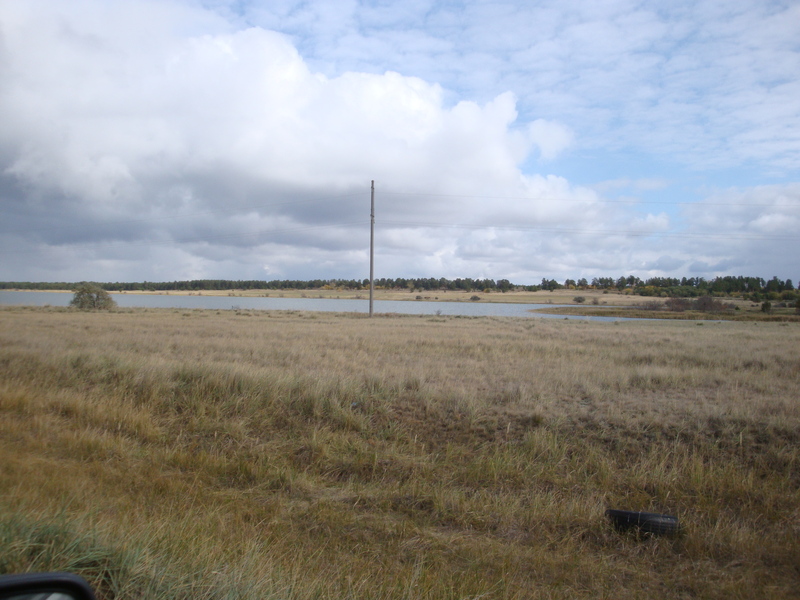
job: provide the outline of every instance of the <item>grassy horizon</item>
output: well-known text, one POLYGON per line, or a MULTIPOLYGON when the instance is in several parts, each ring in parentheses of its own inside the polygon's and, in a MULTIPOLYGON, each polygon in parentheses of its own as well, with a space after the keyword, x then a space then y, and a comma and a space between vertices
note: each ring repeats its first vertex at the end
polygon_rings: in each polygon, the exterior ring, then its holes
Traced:
MULTIPOLYGON (((770 313, 762 312, 760 303, 746 300, 739 296, 717 298, 736 309, 720 312, 705 312, 694 310, 674 312, 668 310, 662 298, 635 295, 629 291, 623 292, 604 290, 575 290, 563 289, 551 291, 541 290, 535 292, 514 290, 485 292, 450 290, 421 291, 417 290, 377 289, 373 298, 378 301, 406 301, 527 304, 560 305, 556 307, 535 309, 535 312, 564 315, 651 319, 688 320, 782 321, 791 322, 800 322, 800 317, 794 307, 780 306, 787 303, 776 302, 770 313)), ((159 295, 229 297, 234 298, 256 298, 369 299, 369 290, 328 289, 239 290, 233 289, 193 291, 179 290, 109 292, 112 298, 121 295, 159 295)), ((73 293, 61 290, 34 290, 38 292, 61 293, 73 293)))
POLYGON ((0 308, 0 540, 0 571, 69 567, 88 576, 104 598, 653 598, 790 598, 800 583, 800 493, 799 331, 793 323, 587 322, 580 321, 422 316, 365 316, 325 313, 133 309, 89 314, 62 309, 0 308), (686 533, 676 539, 618 534, 605 520, 606 507, 678 514, 686 533))

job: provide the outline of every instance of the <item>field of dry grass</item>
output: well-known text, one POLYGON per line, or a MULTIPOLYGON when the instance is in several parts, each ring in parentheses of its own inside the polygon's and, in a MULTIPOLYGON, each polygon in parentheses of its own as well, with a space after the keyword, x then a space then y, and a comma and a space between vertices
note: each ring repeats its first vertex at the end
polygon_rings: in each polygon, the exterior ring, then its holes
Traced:
POLYGON ((779 307, 764 313, 758 304, 748 303, 740 303, 740 310, 725 310, 717 312, 694 310, 687 310, 679 312, 670 311, 665 306, 656 304, 658 308, 654 309, 652 305, 606 306, 588 306, 584 305, 547 307, 534 309, 533 312, 566 316, 585 316, 630 319, 657 319, 693 321, 724 321, 800 323, 800 315, 794 307, 779 307))
POLYGON ((101 314, 19 307, 0 309, 0 572, 64 568, 85 574, 105 598, 425 598, 793 598, 800 587, 800 366, 798 326, 784 323, 591 322, 563 320, 351 315, 247 311, 121 310, 101 314), (620 534, 603 517, 609 507, 677 514, 684 525, 683 536, 666 538, 620 534))
MULTIPOLYGON (((573 290, 563 289, 551 291, 540 290, 535 292, 515 290, 506 292, 494 291, 489 292, 449 290, 423 290, 375 289, 374 300, 389 300, 412 301, 418 300, 435 301, 471 302, 474 295, 482 302, 548 304, 573 304, 576 296, 586 297, 586 303, 591 305, 596 297, 598 304, 612 306, 634 306, 648 299, 640 296, 612 291, 606 292, 599 290, 573 290)), ((369 290, 325 289, 304 290, 298 289, 267 290, 253 289, 251 290, 209 290, 196 292, 182 291, 170 291, 169 295, 190 295, 248 297, 369 299, 369 290)), ((125 292, 132 294, 164 294, 168 292, 125 292)), ((738 299, 732 299, 735 303, 744 302, 738 299)))

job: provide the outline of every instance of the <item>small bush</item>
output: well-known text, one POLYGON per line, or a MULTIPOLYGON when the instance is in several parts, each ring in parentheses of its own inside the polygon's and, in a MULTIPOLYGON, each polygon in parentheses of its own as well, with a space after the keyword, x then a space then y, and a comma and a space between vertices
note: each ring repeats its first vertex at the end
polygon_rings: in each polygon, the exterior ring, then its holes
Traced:
POLYGON ((573 298, 573 301, 576 303, 582 303, 586 301, 585 297, 581 296, 577 296, 573 298))
POLYGON ((761 305, 761 311, 765 313, 771 313, 772 311, 772 306, 770 301, 769 300, 765 300, 761 305))
POLYGON ((639 306, 640 310, 658 311, 662 309, 664 305, 661 302, 654 300, 648 301, 639 306))
POLYGON ((470 297, 471 302, 472 301, 479 301, 481 299, 478 295, 474 295, 470 297))
POLYGON ((70 302, 70 306, 82 310, 109 310, 116 307, 116 303, 106 291, 94 284, 84 282, 77 285, 73 291, 75 295, 70 302))
POLYGON ((682 312, 686 310, 690 307, 690 301, 684 298, 670 298, 665 301, 665 305, 670 311, 677 312, 682 312))
POLYGON ((694 301, 694 308, 699 311, 704 312, 719 312, 721 303, 717 300, 710 296, 701 296, 694 301))

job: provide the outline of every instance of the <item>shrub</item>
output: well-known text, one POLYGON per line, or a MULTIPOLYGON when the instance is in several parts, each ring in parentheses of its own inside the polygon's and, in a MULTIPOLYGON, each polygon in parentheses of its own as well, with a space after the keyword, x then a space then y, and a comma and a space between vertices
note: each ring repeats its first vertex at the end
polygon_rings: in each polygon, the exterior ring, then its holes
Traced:
POLYGON ((478 295, 474 295, 470 297, 471 302, 472 301, 479 301, 481 299, 478 295))
POLYGON ((761 311, 765 313, 771 313, 772 311, 772 306, 770 301, 769 300, 765 300, 761 305, 761 311))
POLYGON ((83 310, 109 310, 116 307, 116 303, 106 291, 94 284, 84 282, 77 285, 73 291, 75 295, 70 302, 70 306, 83 310))
POLYGON ((577 303, 581 303, 585 302, 585 297, 581 296, 577 296, 573 298, 573 301, 577 303))
POLYGON ((639 307, 641 310, 658 311, 662 309, 664 305, 661 302, 654 300, 648 301, 640 305, 639 307))
POLYGON ((715 312, 715 300, 710 296, 701 296, 694 301, 694 308, 699 311, 706 312, 715 312))
POLYGON ((682 312, 688 309, 690 305, 690 303, 687 299, 683 298, 670 298, 664 302, 666 306, 670 311, 677 312, 682 312))
POLYGON ((694 308, 699 311, 704 312, 720 312, 733 309, 734 305, 730 303, 724 303, 717 299, 710 296, 704 296, 697 298, 694 302, 694 308))

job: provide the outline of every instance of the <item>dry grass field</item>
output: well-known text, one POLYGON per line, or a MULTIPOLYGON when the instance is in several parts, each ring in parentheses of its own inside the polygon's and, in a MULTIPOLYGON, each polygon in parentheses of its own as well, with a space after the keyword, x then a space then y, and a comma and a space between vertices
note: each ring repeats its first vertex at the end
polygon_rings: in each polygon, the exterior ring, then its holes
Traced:
MULTIPOLYGON (((480 298, 479 302, 547 304, 573 304, 576 296, 586 297, 586 304, 591 305, 596 297, 598 304, 613 306, 635 306, 651 298, 622 293, 616 291, 584 290, 527 291, 513 290, 506 292, 496 291, 425 290, 375 289, 374 300, 413 301, 417 300, 434 301, 471 302, 474 295, 480 298)), ((270 290, 253 289, 249 290, 207 290, 195 292, 184 291, 154 292, 126 292, 124 293, 156 295, 163 294, 244 297, 301 298, 369 299, 369 290, 327 289, 315 289, 311 290, 293 289, 270 290)), ((733 299, 737 303, 745 301, 733 299)))
POLYGON ((351 315, 248 311, 120 310, 103 313, 20 307, 0 309, 0 572, 63 569, 83 573, 104 599, 241 598, 255 599, 796 598, 800 583, 800 329, 795 323, 595 322, 564 320, 351 315), (615 532, 603 514, 610 507, 679 515, 684 533, 673 538, 615 532))

